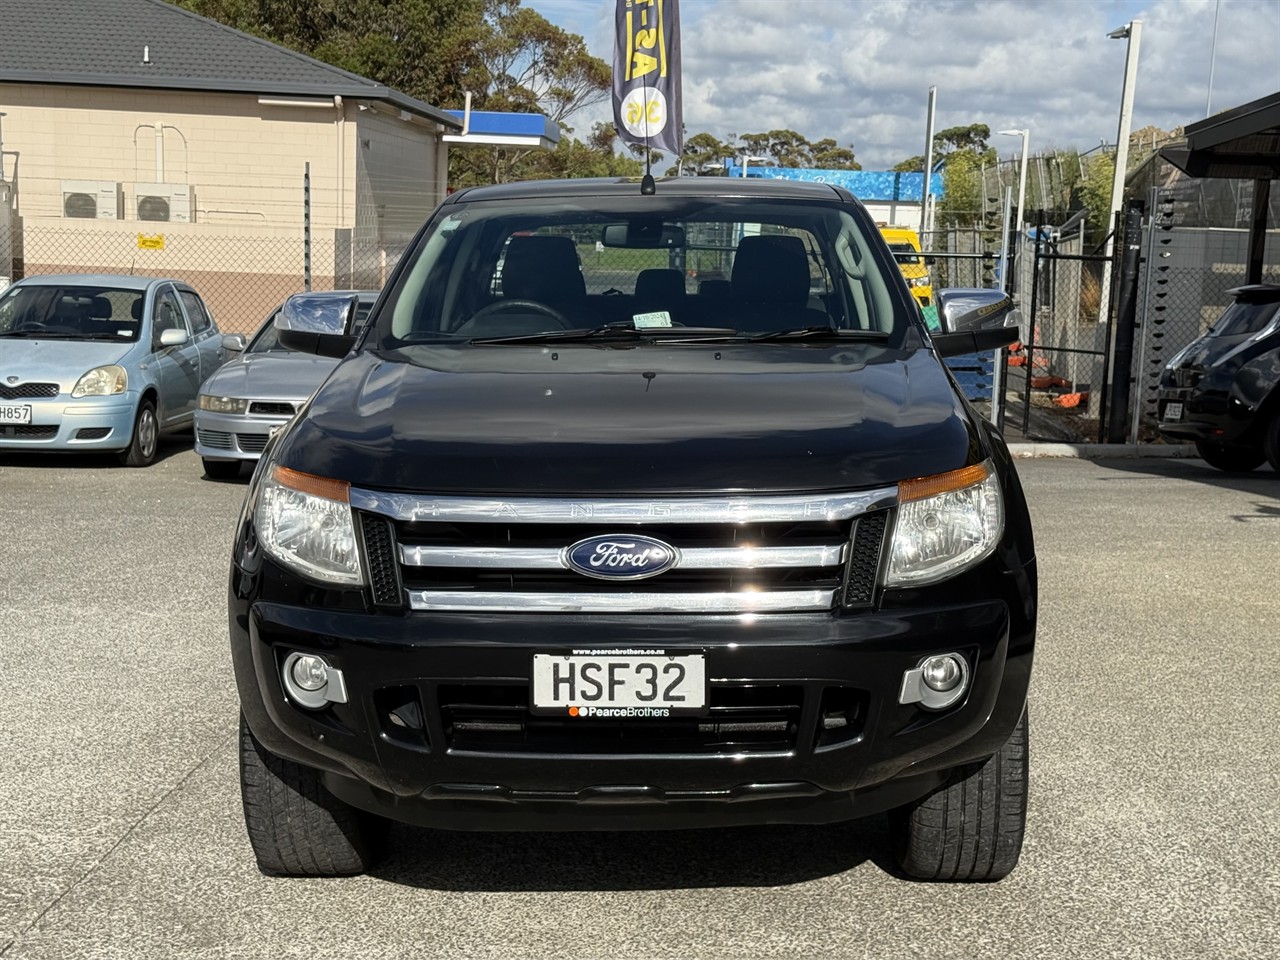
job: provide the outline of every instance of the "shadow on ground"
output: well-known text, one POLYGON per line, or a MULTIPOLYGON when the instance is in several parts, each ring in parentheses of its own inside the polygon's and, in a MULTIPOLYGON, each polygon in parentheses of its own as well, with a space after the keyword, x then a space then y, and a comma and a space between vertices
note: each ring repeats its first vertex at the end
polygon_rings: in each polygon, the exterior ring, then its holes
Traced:
POLYGON ((1250 513, 1234 515, 1232 519, 1239 522, 1266 521, 1280 521, 1280 474, 1266 466, 1247 473, 1226 473, 1210 466, 1199 459, 1116 458, 1096 460, 1097 465, 1115 473, 1104 478, 1117 482, 1147 481, 1163 479, 1198 483, 1210 487, 1258 495, 1258 499, 1250 513))
POLYGON ((840 874, 869 861, 898 876, 890 854, 887 825, 882 815, 851 823, 828 826, 775 826, 659 832, 523 833, 469 833, 420 829, 392 824, 388 856, 373 873, 379 878, 411 887, 462 892, 632 891, 730 887, 780 887, 840 874))

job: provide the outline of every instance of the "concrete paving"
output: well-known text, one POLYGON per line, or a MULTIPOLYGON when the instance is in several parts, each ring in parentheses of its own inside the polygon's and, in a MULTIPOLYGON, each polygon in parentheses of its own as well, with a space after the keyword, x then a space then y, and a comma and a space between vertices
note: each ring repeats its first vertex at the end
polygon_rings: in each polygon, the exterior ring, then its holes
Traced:
POLYGON ((1225 477, 1196 460, 1027 460, 1018 462, 1034 511, 1042 575, 1039 655, 1033 687, 1030 828, 1021 866, 1000 884, 968 887, 911 883, 887 873, 886 836, 880 819, 831 828, 765 828, 686 833, 474 836, 395 827, 392 856, 373 876, 330 881, 269 880, 256 871, 241 822, 234 748, 236 705, 226 649, 224 589, 232 525, 245 485, 206 482, 192 452, 176 448, 149 470, 130 470, 91 460, 0 458, 0 535, 5 545, 0 594, 0 957, 33 960, 92 958, 482 957, 1271 958, 1280 955, 1280 646, 1280 478, 1267 469, 1245 478, 1225 477))

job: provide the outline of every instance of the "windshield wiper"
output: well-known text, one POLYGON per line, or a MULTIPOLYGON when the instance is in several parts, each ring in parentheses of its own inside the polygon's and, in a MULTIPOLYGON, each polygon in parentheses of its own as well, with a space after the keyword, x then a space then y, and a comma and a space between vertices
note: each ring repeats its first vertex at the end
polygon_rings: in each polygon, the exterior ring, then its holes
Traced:
POLYGON ((590 328, 581 328, 547 331, 534 334, 474 338, 469 341, 474 345, 510 344, 526 343, 607 341, 614 339, 631 342, 659 339, 666 341, 725 339, 734 338, 738 332, 731 328, 674 326, 668 327, 636 327, 631 321, 623 321, 590 328))
POLYGON ((749 342, 787 341, 794 340, 844 340, 878 342, 888 342, 890 334, 886 331, 843 328, 837 328, 825 325, 819 325, 775 331, 751 336, 744 338, 749 342))
POLYGON ((92 338, 86 335, 52 331, 20 330, 22 331, 11 331, 0 333, 0 337, 9 338, 34 339, 70 339, 79 340, 92 338))

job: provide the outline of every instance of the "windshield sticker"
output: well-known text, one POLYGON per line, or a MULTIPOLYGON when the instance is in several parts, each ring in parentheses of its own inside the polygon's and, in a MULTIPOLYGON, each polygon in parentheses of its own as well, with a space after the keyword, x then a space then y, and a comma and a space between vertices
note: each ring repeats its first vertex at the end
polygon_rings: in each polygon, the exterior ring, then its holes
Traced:
POLYGON ((671 315, 666 311, 656 311, 645 313, 637 314, 632 317, 636 329, 642 329, 672 326, 671 315))

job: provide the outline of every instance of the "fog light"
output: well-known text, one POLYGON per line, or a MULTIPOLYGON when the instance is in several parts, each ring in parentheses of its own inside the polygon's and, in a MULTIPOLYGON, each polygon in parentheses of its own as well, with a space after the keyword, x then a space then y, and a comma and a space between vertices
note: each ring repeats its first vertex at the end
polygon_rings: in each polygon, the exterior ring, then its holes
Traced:
POLYGON ((319 710, 331 703, 347 703, 348 699, 343 673, 331 665, 322 657, 293 651, 286 658, 281 669, 281 678, 285 691, 294 702, 308 709, 319 710))
POLYGON ((923 682, 934 691, 947 692, 955 688, 963 676, 963 670, 961 665, 953 655, 948 655, 937 657, 931 657, 922 664, 921 669, 923 682))
POLYGON ((291 670, 293 681, 302 689, 308 691, 318 691, 326 685, 328 680, 328 670, 324 661, 317 657, 306 655, 301 655, 294 660, 291 670))
POLYGON ((958 653, 946 653, 923 658, 916 667, 904 672, 898 702, 904 705, 917 704, 923 709, 935 711, 945 709, 959 702, 967 691, 970 683, 970 672, 967 659, 958 653))

